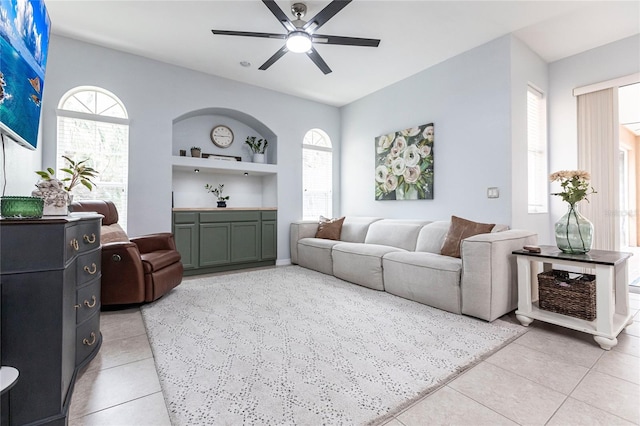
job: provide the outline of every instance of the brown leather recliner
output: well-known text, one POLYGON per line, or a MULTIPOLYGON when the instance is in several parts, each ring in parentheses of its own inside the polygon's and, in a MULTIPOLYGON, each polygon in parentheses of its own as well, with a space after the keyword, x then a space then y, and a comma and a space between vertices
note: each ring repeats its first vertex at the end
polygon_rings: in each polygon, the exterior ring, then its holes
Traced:
POLYGON ((158 233, 129 239, 125 232, 118 224, 118 212, 112 201, 86 200, 71 203, 72 212, 96 212, 104 216, 101 232, 102 258, 101 305, 119 305, 154 301, 162 296, 181 283, 183 271, 180 253, 176 249, 175 242, 172 233, 158 233))

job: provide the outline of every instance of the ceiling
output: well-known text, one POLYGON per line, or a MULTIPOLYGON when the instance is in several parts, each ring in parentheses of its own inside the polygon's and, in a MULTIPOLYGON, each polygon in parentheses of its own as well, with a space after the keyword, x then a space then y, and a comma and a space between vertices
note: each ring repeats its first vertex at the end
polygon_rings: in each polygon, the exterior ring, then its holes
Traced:
MULTIPOLYGON (((51 20, 53 33, 172 64, 336 106, 342 106, 472 48, 511 32, 549 63, 638 33, 640 29, 640 1, 445 1, 355 0, 326 23, 319 32, 323 34, 382 39, 379 48, 327 45, 316 45, 317 50, 334 72, 324 75, 305 54, 288 53, 266 71, 257 69, 282 46, 283 40, 250 37, 214 36, 210 29, 284 33, 284 28, 260 0, 243 0, 157 1, 153 0, 46 0, 51 20), (240 66, 241 61, 251 62, 251 67, 240 66)), ((307 19, 314 16, 328 4, 329 0, 304 1, 308 5, 307 19)), ((276 1, 290 19, 292 1, 276 1)))

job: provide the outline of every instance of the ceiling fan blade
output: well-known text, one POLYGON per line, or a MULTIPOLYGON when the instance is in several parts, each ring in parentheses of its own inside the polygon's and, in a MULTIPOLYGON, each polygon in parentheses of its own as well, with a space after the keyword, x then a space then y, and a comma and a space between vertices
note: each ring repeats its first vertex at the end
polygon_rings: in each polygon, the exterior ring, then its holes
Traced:
POLYGON ((276 4, 275 0, 262 0, 263 2, 284 27, 288 31, 294 31, 296 28, 280 7, 276 4))
POLYGON ((288 36, 284 34, 267 33, 255 32, 231 31, 223 30, 211 30, 213 34, 218 35, 242 36, 256 37, 265 38, 284 39, 288 36))
POLYGON ((312 39, 313 43, 325 44, 342 45, 356 46, 373 47, 378 47, 381 40, 377 39, 359 38, 328 35, 313 34, 312 39))
POLYGON ((325 75, 331 73, 332 71, 329 67, 316 50, 316 49, 312 47, 307 53, 307 54, 311 59, 325 75))
POLYGON ((323 25, 336 14, 353 0, 334 0, 329 4, 315 16, 308 21, 303 27, 302 29, 306 31, 310 34, 312 34, 319 28, 323 25))
POLYGON ((259 70, 266 70, 289 51, 285 44, 281 49, 280 49, 270 58, 263 64, 259 67, 259 70))

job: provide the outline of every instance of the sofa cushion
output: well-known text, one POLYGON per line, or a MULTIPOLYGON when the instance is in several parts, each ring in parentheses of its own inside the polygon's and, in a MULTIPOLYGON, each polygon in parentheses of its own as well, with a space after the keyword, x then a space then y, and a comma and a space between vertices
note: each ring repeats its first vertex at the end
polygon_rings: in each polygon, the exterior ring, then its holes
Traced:
POLYGON ((104 244, 116 242, 128 242, 129 240, 128 236, 119 224, 115 223, 107 226, 102 226, 100 234, 101 244, 104 244))
POLYGON ((454 216, 451 216, 451 224, 441 251, 442 255, 460 258, 460 244, 463 239, 476 235, 491 232, 495 225, 496 224, 487 224, 475 222, 454 216))
POLYGON ((156 251, 149 253, 141 254, 141 256, 144 272, 146 274, 158 271, 174 263, 180 262, 181 257, 178 251, 174 250, 162 250, 160 251, 156 251))
POLYGON ((450 221, 437 221, 426 225, 421 229, 418 235, 415 251, 422 252, 428 252, 437 254, 441 254, 441 250, 450 227, 450 221))
POLYGON ((370 225, 375 222, 382 220, 382 218, 374 217, 353 217, 347 216, 343 224, 341 235, 341 241, 347 242, 362 243, 364 242, 370 225))
POLYGON ((399 248, 411 251, 415 250, 417 238, 420 230, 423 226, 429 223, 429 221, 417 221, 401 220, 385 219, 373 223, 370 225, 364 242, 367 244, 374 244, 399 248))
POLYGON ((449 257, 427 252, 393 252, 385 255, 382 260, 385 291, 392 294, 454 313, 461 313, 462 306, 461 301, 461 279, 462 259, 449 257))
POLYGON ((299 240, 297 245, 298 255, 298 265, 327 274, 333 275, 332 247, 341 242, 339 241, 316 238, 304 238, 299 240))
POLYGON ((333 275, 344 280, 377 290, 384 290, 384 286, 382 272, 382 257, 386 254, 391 252, 400 251, 404 252, 404 249, 389 246, 373 244, 351 243, 341 243, 335 245, 332 250, 333 266, 333 275))
POLYGON ((341 232, 343 224, 345 217, 337 218, 330 219, 320 215, 318 226, 317 232, 316 230, 315 238, 327 239, 332 240, 340 240, 341 232))

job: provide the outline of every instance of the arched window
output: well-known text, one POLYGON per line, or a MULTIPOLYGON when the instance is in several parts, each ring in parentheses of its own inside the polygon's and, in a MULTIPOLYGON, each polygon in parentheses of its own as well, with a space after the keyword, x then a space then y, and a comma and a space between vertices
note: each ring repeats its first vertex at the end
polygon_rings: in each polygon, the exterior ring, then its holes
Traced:
POLYGON ((81 185, 73 188, 74 199, 105 199, 113 201, 119 212, 119 223, 126 231, 127 213, 129 122, 125 107, 115 95, 99 87, 78 87, 66 93, 60 100, 57 111, 57 175, 60 168, 66 167, 66 163, 62 156, 67 156, 76 162, 89 159, 88 164, 99 172, 97 178, 93 180, 96 185, 91 192, 81 185))
POLYGON ((307 132, 303 141, 303 219, 317 219, 321 215, 327 217, 332 217, 332 147, 331 142, 327 134, 323 131, 319 129, 312 129, 307 132))

